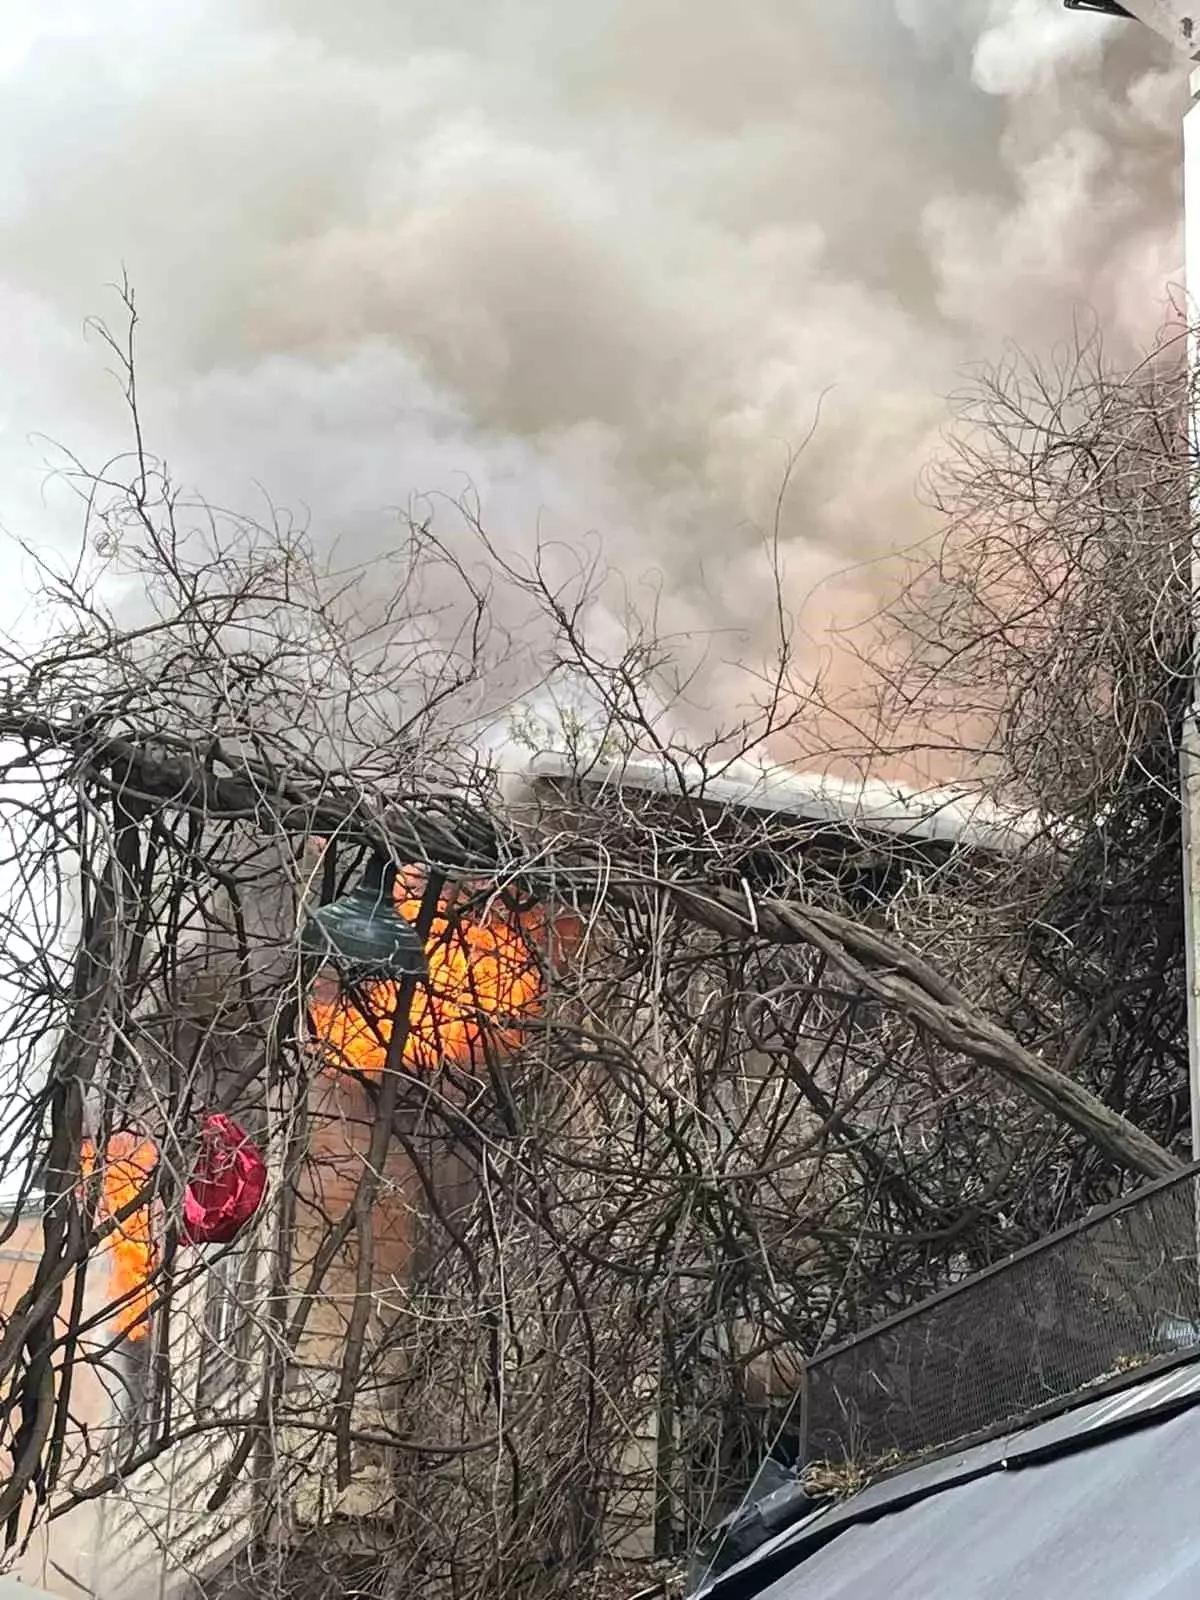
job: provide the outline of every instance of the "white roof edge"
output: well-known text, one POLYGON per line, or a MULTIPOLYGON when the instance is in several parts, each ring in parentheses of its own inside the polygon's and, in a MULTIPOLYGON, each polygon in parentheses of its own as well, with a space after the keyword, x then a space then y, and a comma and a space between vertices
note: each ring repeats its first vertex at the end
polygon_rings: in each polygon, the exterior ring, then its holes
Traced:
POLYGON ((543 752, 531 758, 527 774, 531 782, 571 781, 597 787, 667 795, 683 792, 712 803, 818 822, 841 823, 876 834, 944 842, 1001 854, 1013 854, 1047 832, 1047 820, 1038 814, 1000 807, 963 787, 918 790, 879 780, 848 780, 743 760, 716 764, 714 773, 695 760, 641 756, 600 760, 577 760, 560 752, 543 752))

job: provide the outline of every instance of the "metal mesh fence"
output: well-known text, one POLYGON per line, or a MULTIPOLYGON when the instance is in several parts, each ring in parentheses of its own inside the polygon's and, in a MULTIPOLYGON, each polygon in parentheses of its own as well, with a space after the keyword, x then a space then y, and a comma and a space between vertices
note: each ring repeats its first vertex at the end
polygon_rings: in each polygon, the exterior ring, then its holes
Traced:
POLYGON ((1092 1216, 808 1364, 802 1399, 805 1460, 864 1469, 907 1459, 996 1428, 1158 1358, 1200 1346, 1200 1170, 1189 1169, 1092 1216))

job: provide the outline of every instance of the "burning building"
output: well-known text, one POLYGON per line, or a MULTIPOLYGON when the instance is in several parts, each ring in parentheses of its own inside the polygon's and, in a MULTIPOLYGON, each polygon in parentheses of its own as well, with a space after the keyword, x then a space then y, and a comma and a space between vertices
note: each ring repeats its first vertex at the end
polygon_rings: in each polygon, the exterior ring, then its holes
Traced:
MULTIPOLYGON (((154 1124, 154 1077, 147 1075, 122 1127, 84 1149, 82 1184, 94 1191, 97 1219, 109 1229, 93 1268, 106 1285, 108 1350, 99 1360, 110 1393, 109 1494, 104 1496, 96 1593, 129 1600, 225 1567, 262 1533, 261 1507, 270 1500, 270 1526, 314 1527, 346 1519, 366 1528, 395 1492, 386 1441, 411 1355, 401 1334, 428 1262, 426 1216, 432 1209, 447 1227, 474 1203, 476 1177, 420 1103, 430 1096, 455 1115, 468 1113, 472 1083, 513 1048, 547 1005, 547 980, 564 957, 566 924, 495 877, 409 869, 394 882, 393 923, 418 930, 420 979, 364 969, 306 971, 304 1014, 290 1021, 292 1069, 285 1082, 254 1056, 265 1035, 251 1031, 230 976, 231 950, 219 916, 207 941, 195 941, 187 1014, 158 1021, 164 1074, 187 1062, 196 1079, 191 1126, 154 1124), (226 1167, 247 1149, 265 1170, 249 1205, 223 1232, 196 1226, 224 1183, 205 1154, 204 1136, 214 1123, 226 1126, 226 1167), (233 1101, 246 1127, 201 1108, 233 1101)), ((252 932, 260 970, 284 992, 295 947, 295 910, 269 882, 254 896, 252 932)), ((333 847, 317 840, 314 871, 334 884, 333 847)))
MULTIPOLYGON (((938 869, 957 854, 1006 854, 1037 834, 1037 819, 1011 817, 949 792, 923 796, 735 763, 715 774, 649 760, 581 766, 546 754, 508 796, 506 818, 538 872, 522 875, 473 853, 458 872, 412 867, 395 877, 392 908, 419 936, 420 972, 326 971, 309 982, 307 1017, 294 1019, 305 1069, 288 1081, 245 1059, 243 1020, 213 1026, 232 990, 213 951, 200 952, 194 1011, 173 1055, 204 1063, 208 1098, 222 1102, 239 1085, 248 1132, 265 1154, 271 1184, 253 1217, 222 1243, 195 1243, 176 1225, 169 1180, 141 1207, 137 1186, 168 1159, 127 1133, 108 1143, 99 1201, 119 1222, 106 1254, 121 1370, 115 1455, 124 1465, 102 1502, 102 1541, 93 1585, 100 1600, 129 1600, 226 1582, 229 1594, 254 1593, 267 1563, 300 1562, 317 1529, 358 1552, 396 1536, 397 1496, 419 1507, 422 1464, 456 1458, 506 1405, 552 1434, 570 1407, 551 1387, 521 1388, 522 1345, 534 1337, 518 1316, 519 1286, 505 1281, 503 1230, 535 1270, 537 1243, 521 1244, 522 1205, 537 1207, 539 1172, 527 1168, 529 1199, 502 1213, 492 1186, 499 1163, 524 1160, 505 1106, 524 1093, 555 1101, 560 1128, 582 1137, 611 1066, 593 1044, 605 1030, 638 1042, 643 1028, 597 962, 587 900, 617 837, 636 872, 655 839, 687 853, 722 841, 722 870, 761 889, 774 873, 836 873, 863 905, 880 904, 890 881, 921 865, 938 869), (572 1043, 545 1082, 521 1081, 523 1048, 559 1029, 572 1043), (472 1229, 494 1240, 495 1283, 472 1300, 472 1229), (454 1393, 469 1388, 455 1351, 492 1350, 475 1404, 454 1393), (509 1311, 491 1331, 456 1326, 455 1285, 486 1323, 491 1304, 509 1311), (662 814, 687 815, 687 827, 663 830, 662 814), (559 983, 593 963, 600 979, 559 983), (392 1446, 420 1431, 421 1452, 392 1446), (562 838, 572 839, 572 863, 561 860, 562 838)), ((616 1485, 593 1506, 581 1488, 579 1516, 604 1523, 606 1545, 647 1554, 654 1547, 656 1475, 671 1432, 654 1384, 654 1316, 645 1315, 639 1404, 600 1479, 616 1485)), ((253 934, 274 955, 281 989, 295 960, 294 911, 264 890, 253 934)), ((311 874, 331 899, 344 880, 321 845, 311 874)), ((574 1326, 566 1305, 552 1311, 558 1328, 574 1326)), ((629 1352, 598 1350, 597 1367, 629 1352)))

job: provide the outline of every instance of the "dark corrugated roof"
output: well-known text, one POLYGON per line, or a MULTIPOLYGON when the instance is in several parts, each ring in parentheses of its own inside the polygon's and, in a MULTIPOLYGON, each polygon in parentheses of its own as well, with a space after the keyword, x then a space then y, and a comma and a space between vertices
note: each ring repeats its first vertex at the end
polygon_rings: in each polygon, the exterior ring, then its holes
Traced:
POLYGON ((707 1590, 715 1600, 976 1600, 1070 1596, 1078 1600, 1193 1600, 1200 1590, 1200 1367, 1193 1363, 1084 1406, 1051 1421, 885 1480, 774 1539, 707 1590))

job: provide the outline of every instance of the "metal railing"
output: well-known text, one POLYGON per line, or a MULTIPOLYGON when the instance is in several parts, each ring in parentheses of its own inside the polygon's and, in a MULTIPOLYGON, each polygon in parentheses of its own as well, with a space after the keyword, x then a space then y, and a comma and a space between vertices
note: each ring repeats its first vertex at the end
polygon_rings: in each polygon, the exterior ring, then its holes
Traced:
POLYGON ((1200 1350, 1200 1168, 1200 1162, 1091 1213, 1083 1219, 809 1362, 800 1395, 803 1460, 863 1471, 898 1464, 1056 1408, 1135 1369, 1200 1350))

